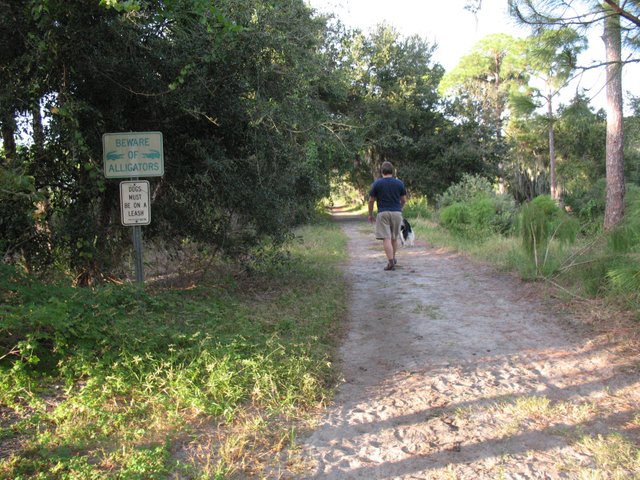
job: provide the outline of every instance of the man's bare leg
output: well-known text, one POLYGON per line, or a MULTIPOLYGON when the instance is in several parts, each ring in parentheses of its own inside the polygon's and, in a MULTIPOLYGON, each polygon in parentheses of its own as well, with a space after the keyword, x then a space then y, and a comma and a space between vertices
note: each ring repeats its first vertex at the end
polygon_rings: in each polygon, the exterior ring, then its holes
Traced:
POLYGON ((383 246, 386 256, 389 261, 393 261, 397 247, 397 240, 394 240, 386 238, 384 239, 383 240, 383 246))

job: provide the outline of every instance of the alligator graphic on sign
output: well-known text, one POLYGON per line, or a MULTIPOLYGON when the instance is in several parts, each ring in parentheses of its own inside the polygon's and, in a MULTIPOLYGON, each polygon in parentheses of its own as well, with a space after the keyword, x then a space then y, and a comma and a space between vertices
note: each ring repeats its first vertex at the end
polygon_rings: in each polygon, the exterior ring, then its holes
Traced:
POLYGON ((161 156, 160 152, 157 150, 150 150, 149 152, 143 153, 141 154, 143 158, 148 159, 159 159, 161 156))
POLYGON ((123 158, 124 154, 119 154, 115 151, 108 151, 106 155, 107 160, 115 161, 123 158))

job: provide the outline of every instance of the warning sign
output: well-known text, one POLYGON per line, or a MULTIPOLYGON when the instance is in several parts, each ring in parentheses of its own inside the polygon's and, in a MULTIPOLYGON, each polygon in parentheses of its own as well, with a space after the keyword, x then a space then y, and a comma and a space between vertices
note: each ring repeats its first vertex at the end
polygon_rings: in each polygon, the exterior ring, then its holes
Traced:
POLYGON ((121 216, 121 221, 124 226, 146 225, 150 224, 150 204, 149 181, 121 181, 120 186, 121 216))

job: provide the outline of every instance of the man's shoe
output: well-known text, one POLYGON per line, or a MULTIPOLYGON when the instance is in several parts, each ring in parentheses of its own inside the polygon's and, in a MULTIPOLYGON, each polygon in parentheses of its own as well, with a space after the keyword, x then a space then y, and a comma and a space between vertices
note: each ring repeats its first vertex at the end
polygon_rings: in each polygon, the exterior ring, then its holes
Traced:
POLYGON ((387 265, 384 268, 385 271, 394 270, 395 266, 393 260, 389 260, 387 265))

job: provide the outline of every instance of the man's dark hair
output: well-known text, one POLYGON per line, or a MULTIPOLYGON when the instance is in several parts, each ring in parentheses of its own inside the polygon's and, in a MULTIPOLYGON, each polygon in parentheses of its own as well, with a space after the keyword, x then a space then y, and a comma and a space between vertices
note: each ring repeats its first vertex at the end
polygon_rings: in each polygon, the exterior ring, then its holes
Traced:
POLYGON ((394 168, 391 162, 386 161, 382 163, 381 168, 381 173, 384 175, 393 174, 394 170, 394 168))

